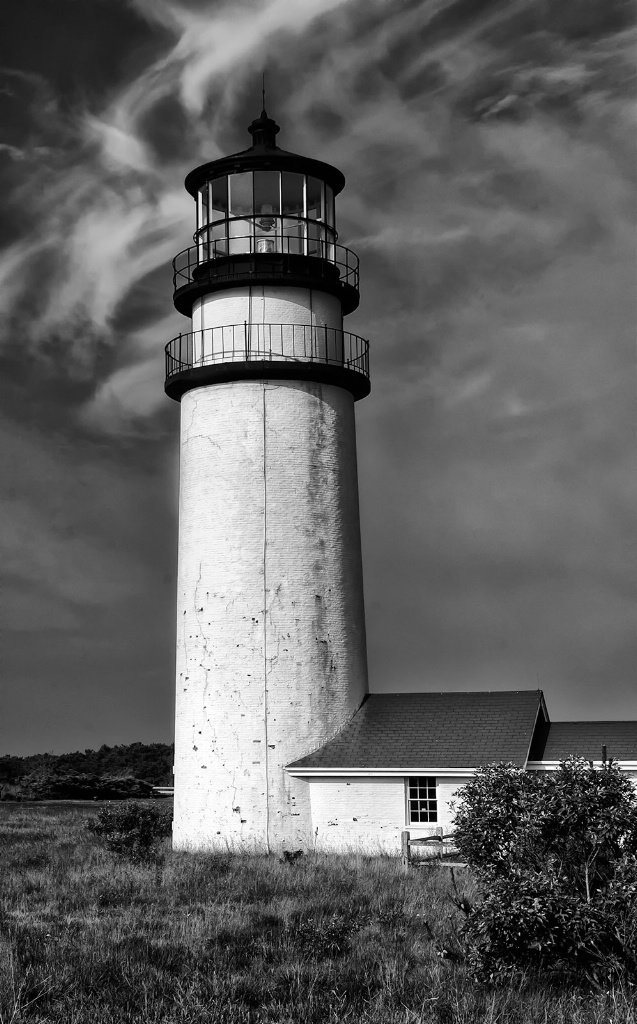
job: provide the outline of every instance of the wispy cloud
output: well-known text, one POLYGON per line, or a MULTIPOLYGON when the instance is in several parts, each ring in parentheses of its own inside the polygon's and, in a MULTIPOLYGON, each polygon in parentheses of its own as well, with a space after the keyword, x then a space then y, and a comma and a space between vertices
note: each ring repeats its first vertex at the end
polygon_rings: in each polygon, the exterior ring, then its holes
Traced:
MULTIPOLYGON (((128 9, 163 31, 162 41, 97 94, 63 103, 43 76, 20 72, 9 84, 24 91, 27 129, 0 149, 10 241, 0 253, 0 343, 4 358, 29 361, 25 374, 45 392, 52 361, 64 366, 72 399, 63 415, 96 445, 122 452, 142 438, 165 435, 162 345, 187 324, 170 309, 170 257, 189 244, 195 213, 181 179, 195 164, 249 144, 242 125, 258 112, 261 70, 268 75, 268 107, 282 125, 280 145, 337 164, 349 179, 337 205, 341 239, 362 257, 362 303, 349 328, 371 339, 374 396, 358 410, 372 685, 400 689, 428 667, 428 686, 536 685, 539 671, 574 686, 579 672, 594 707, 593 681, 607 663, 618 677, 628 678, 627 630, 632 570, 626 565, 634 503, 633 266, 632 15, 620 0, 564 5, 522 0, 507 4, 398 0, 273 0, 209 4, 170 0, 130 0, 128 9)), ((6 507, 6 538, 12 537, 17 609, 26 589, 52 578, 41 602, 59 601, 59 631, 72 630, 79 602, 91 603, 91 579, 104 573, 103 601, 133 601, 154 578, 143 558, 125 583, 121 560, 108 564, 109 543, 97 528, 73 540, 54 514, 51 495, 30 493, 6 507)), ((131 470, 119 494, 127 515, 114 516, 112 544, 134 552, 145 540, 129 523, 146 517, 145 495, 131 470)), ((74 462, 54 461, 83 516, 97 515, 83 493, 73 491, 74 462)), ((104 472, 90 487, 116 490, 116 475, 104 472)), ((156 476, 143 482, 163 506, 156 476)))
MULTIPOLYGON (((600 234, 621 230, 627 191, 624 176, 611 166, 618 139, 609 153, 589 124, 621 101, 609 89, 596 86, 604 60, 594 47, 582 48, 557 18, 543 26, 538 6, 534 60, 524 52, 532 33, 517 35, 516 18, 524 19, 528 5, 494 6, 477 17, 457 4, 400 4, 390 12, 382 2, 363 5, 352 0, 285 0, 221 5, 213 10, 168 1, 135 0, 133 8, 171 33, 173 44, 130 81, 111 94, 105 107, 64 116, 63 147, 49 159, 48 173, 26 153, 21 200, 37 211, 32 234, 0 255, 0 271, 10 283, 1 310, 9 317, 30 284, 34 257, 41 253, 49 273, 38 272, 40 297, 26 327, 36 348, 53 334, 74 346, 81 372, 90 371, 95 344, 119 345, 122 331, 113 332, 114 317, 147 276, 165 264, 186 239, 193 210, 178 181, 198 157, 214 157, 247 82, 273 57, 280 63, 279 84, 288 76, 295 88, 277 97, 277 114, 294 126, 300 149, 319 152, 356 176, 356 186, 341 199, 342 222, 352 243, 380 257, 389 286, 411 290, 415 317, 427 317, 432 301, 451 309, 477 286, 494 295, 507 290, 514 275, 538 274, 587 234, 595 245, 600 234), (158 161, 147 120, 167 99, 177 102, 189 147, 158 161), (431 286, 426 302, 413 290, 416 278, 431 286), (580 121, 576 128, 569 114, 578 106, 580 121)), ((167 296, 157 294, 156 318, 167 296)), ((63 118, 51 102, 50 117, 63 118)))

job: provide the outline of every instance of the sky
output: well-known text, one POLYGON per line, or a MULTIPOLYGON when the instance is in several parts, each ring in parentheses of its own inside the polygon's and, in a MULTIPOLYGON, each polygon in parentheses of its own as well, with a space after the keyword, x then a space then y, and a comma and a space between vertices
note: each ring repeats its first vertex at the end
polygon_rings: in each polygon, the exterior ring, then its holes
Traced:
POLYGON ((261 109, 261 72, 266 71, 268 113, 281 125, 281 147, 335 164, 348 178, 336 207, 340 241, 361 257, 361 302, 345 328, 370 340, 372 395, 356 405, 370 690, 543 689, 553 720, 637 718, 635 619, 635 537, 634 13, 623 0, 296 0, 23 0, 7 7, 0 67, 0 561, 2 572, 0 753, 60 752, 137 741, 171 741, 173 722, 179 408, 163 392, 164 344, 188 326, 172 305, 171 257, 191 243, 195 208, 182 179, 196 165, 249 146, 246 127, 261 109))

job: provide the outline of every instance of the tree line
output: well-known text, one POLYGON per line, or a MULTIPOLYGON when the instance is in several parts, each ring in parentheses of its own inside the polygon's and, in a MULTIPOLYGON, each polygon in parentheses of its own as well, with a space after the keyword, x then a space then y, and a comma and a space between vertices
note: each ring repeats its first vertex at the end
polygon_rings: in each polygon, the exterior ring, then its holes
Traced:
POLYGON ((147 795, 153 786, 172 785, 173 745, 163 743, 143 744, 138 742, 126 745, 109 746, 104 744, 97 750, 88 749, 59 755, 48 753, 29 755, 22 757, 11 755, 0 756, 0 798, 5 799, 78 799, 95 797, 110 798, 147 795))

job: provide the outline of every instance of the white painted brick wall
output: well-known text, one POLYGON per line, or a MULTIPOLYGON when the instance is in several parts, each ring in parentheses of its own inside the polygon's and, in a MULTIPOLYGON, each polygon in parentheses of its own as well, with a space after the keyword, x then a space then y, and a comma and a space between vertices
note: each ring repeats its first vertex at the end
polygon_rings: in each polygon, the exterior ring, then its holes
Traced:
POLYGON ((224 846, 295 848, 311 843, 312 827, 308 784, 285 775, 284 765, 320 746, 345 724, 362 701, 367 686, 353 397, 343 389, 311 383, 242 381, 192 390, 182 400, 175 764, 175 846, 197 848, 224 846))
MULTIPOLYGON (((275 326, 263 329, 263 325, 327 326, 341 331, 343 327, 341 307, 337 298, 324 292, 308 289, 273 286, 246 286, 246 287, 217 292, 197 300, 193 308, 192 329, 195 333, 193 357, 195 362, 217 359, 242 361, 245 357, 242 349, 237 349, 237 344, 243 345, 246 324, 252 326, 252 351, 257 354, 267 349, 269 338, 273 343, 274 354, 280 352, 283 357, 303 358, 303 350, 298 350, 304 332, 281 329, 275 326)), ((315 336, 319 346, 313 353, 315 357, 342 358, 342 347, 337 354, 334 349, 334 335, 329 333, 327 339, 319 332, 315 336), (326 341, 329 348, 328 354, 324 351, 326 341)))
POLYGON ((326 325, 342 329, 342 314, 339 300, 334 296, 317 290, 274 286, 258 286, 254 285, 217 292, 204 296, 196 301, 193 308, 192 325, 193 330, 247 322, 256 324, 275 323, 290 323, 326 325))
MULTIPOLYGON (((438 821, 430 826, 421 826, 407 822, 406 797, 406 779, 399 777, 315 777, 307 778, 311 796, 312 820, 316 849, 332 852, 388 853, 397 855, 401 853, 401 831, 408 830, 412 839, 428 835, 437 827, 442 827, 445 834, 453 834, 453 816, 452 803, 468 779, 461 777, 437 777, 438 821)), ((627 774, 637 789, 637 773, 628 769, 627 774)))
POLYGON ((456 792, 467 780, 458 777, 437 779, 438 822, 429 826, 407 823, 406 796, 406 779, 401 777, 312 777, 307 780, 311 795, 312 821, 316 848, 333 852, 361 851, 369 854, 380 853, 400 854, 401 850, 401 832, 408 829, 412 838, 431 834, 433 829, 441 826, 446 834, 453 830, 453 817, 450 805, 456 792))

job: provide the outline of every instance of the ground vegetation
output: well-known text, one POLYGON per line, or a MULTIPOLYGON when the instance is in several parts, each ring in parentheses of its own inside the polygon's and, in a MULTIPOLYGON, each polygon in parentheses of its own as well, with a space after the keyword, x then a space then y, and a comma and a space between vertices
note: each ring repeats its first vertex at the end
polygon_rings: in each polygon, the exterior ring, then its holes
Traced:
POLYGON ((174 854, 164 838, 151 856, 137 861, 110 849, 85 824, 101 810, 99 804, 47 804, 5 804, 0 807, 0 1024, 122 1024, 362 1024, 610 1024, 633 1023, 631 989, 620 981, 603 987, 520 976, 501 988, 477 983, 467 965, 460 934, 464 915, 458 901, 474 902, 476 894, 470 871, 435 867, 402 869, 399 858, 309 855, 300 857, 174 854))

